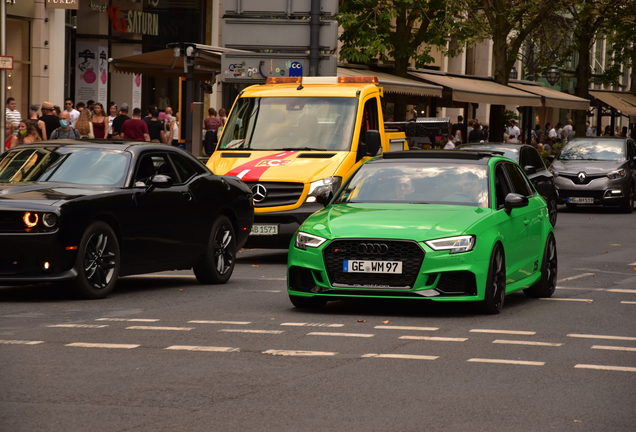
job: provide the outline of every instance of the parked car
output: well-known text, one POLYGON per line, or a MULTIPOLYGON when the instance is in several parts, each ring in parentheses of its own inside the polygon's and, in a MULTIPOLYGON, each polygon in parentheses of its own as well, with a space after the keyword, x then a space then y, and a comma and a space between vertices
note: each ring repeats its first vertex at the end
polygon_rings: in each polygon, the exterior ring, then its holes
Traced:
POLYGON ((619 206, 622 211, 629 213, 633 212, 636 183, 636 145, 633 139, 627 138, 599 137, 576 138, 569 142, 553 160, 550 169, 555 177, 555 182, 559 195, 559 203, 572 207, 583 205, 619 206))
POLYGON ((496 143, 484 143, 482 144, 466 144, 458 146, 457 149, 464 150, 491 150, 503 152, 503 156, 513 160, 521 166, 539 194, 543 197, 547 204, 552 226, 556 225, 558 213, 557 206, 558 194, 556 188, 553 174, 546 167, 538 151, 533 146, 522 144, 496 143))
POLYGON ((193 269, 198 280, 205 284, 226 283, 233 271, 237 249, 245 243, 253 221, 252 191, 236 177, 217 176, 190 154, 170 146, 128 142, 118 143, 57 140, 18 146, 0 156, 0 236, 3 246, 0 251, 0 286, 49 282, 69 282, 84 298, 104 298, 112 291, 119 276, 177 269, 193 269))
POLYGON ((557 251, 553 228, 549 222, 547 204, 535 191, 521 168, 509 159, 489 152, 429 151, 388 152, 364 164, 349 178, 326 207, 310 216, 299 228, 288 254, 288 294, 293 305, 300 308, 323 307, 327 301, 345 298, 402 298, 440 301, 479 302, 486 313, 498 313, 503 307, 505 295, 522 289, 530 297, 549 297, 554 293, 557 279, 557 251))

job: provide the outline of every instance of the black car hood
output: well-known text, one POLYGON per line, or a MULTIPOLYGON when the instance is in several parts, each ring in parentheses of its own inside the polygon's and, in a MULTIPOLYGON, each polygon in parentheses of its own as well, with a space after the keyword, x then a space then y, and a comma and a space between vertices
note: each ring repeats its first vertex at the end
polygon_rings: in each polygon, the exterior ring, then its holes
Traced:
POLYGON ((575 174, 580 172, 584 172, 587 174, 605 174, 611 171, 621 168, 625 161, 602 161, 580 160, 554 160, 551 166, 552 169, 558 172, 569 173, 575 174))
POLYGON ((19 201, 23 203, 34 203, 48 205, 55 205, 63 201, 67 201, 91 195, 107 193, 113 189, 111 186, 91 186, 57 182, 45 182, 41 183, 24 183, 4 184, 0 183, 0 205, 19 201))

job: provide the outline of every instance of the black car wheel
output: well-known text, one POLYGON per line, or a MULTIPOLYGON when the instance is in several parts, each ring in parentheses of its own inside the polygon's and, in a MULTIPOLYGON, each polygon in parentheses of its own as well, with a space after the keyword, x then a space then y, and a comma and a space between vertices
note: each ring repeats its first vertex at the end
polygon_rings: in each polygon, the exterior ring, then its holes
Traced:
POLYGON ((621 210, 626 213, 631 213, 633 212, 634 202, 634 194, 635 194, 633 184, 632 186, 631 184, 628 198, 625 203, 621 206, 621 210))
POLYGON ((120 257, 118 240, 113 230, 107 223, 100 221, 95 221, 85 231, 78 250, 77 265, 78 276, 73 286, 81 297, 89 299, 103 299, 113 290, 117 280, 120 268, 120 257))
POLYGON ((196 277, 199 282, 203 284, 224 284, 229 280, 232 274, 235 263, 236 251, 236 238, 233 226, 228 218, 224 216, 219 216, 215 221, 212 227, 206 252, 201 262, 193 268, 196 277))
POLYGON ((289 298, 292 303, 296 308, 303 309, 317 309, 321 308, 326 305, 327 300, 319 297, 307 297, 291 296, 290 294, 289 298))
POLYGON ((485 298, 481 304, 481 308, 484 313, 491 314, 497 314, 502 310, 504 303, 506 284, 506 275, 504 251, 500 244, 496 244, 492 251, 486 285, 485 298))
POLYGON ((524 290, 526 296, 535 298, 546 297, 551 297, 554 293, 556 288, 557 278, 558 264, 556 243, 553 235, 551 233, 546 242, 546 243, 541 270, 541 278, 538 283, 531 287, 524 290))
POLYGON ((549 216, 549 220, 551 224, 553 227, 556 225, 558 213, 557 208, 557 199, 556 197, 553 193, 548 199, 547 204, 549 216))

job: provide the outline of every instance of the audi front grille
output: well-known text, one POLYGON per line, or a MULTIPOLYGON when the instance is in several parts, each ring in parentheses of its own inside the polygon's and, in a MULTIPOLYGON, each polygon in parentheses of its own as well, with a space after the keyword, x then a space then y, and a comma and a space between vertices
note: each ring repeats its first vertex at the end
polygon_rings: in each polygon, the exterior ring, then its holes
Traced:
POLYGON ((420 270, 425 254, 424 250, 414 241, 387 240, 375 239, 349 239, 345 240, 334 240, 323 249, 323 257, 330 283, 335 287, 370 288, 398 288, 409 289, 413 287, 420 270), (364 273, 343 273, 343 260, 397 261, 402 261, 402 274, 364 273))
POLYGON ((255 201, 253 205, 257 208, 295 205, 302 196, 304 187, 303 183, 271 182, 246 182, 249 188, 253 191, 256 185, 263 185, 266 191, 264 199, 259 202, 255 201))

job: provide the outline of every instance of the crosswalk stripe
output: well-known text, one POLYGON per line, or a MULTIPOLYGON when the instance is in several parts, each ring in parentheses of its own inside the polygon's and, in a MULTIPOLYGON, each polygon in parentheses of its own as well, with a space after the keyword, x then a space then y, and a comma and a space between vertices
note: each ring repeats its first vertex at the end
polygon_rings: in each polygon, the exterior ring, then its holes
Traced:
POLYGON ((636 347, 630 347, 610 346, 605 346, 595 345, 590 348, 595 349, 612 350, 621 351, 635 351, 636 353, 636 347))
POLYGON ((471 329, 470 332, 479 333, 484 333, 505 334, 530 335, 534 335, 537 333, 533 331, 522 331, 506 330, 484 329, 471 329))
POLYGON ((584 369, 606 370, 617 371, 636 372, 636 367, 621 367, 617 366, 597 365, 582 364, 578 364, 574 366, 575 368, 584 369))
POLYGON ((11 344, 30 345, 34 345, 44 343, 44 341, 33 341, 15 340, 0 340, 0 344, 11 344))
POLYGON ((65 346, 72 347, 100 348, 123 349, 131 349, 136 348, 140 346, 139 344, 125 344, 103 343, 89 343, 77 342, 75 343, 66 344, 65 346))
POLYGON ((80 324, 57 324, 55 325, 47 325, 47 327, 52 328, 104 328, 109 326, 107 325, 100 325, 80 324))
POLYGON ((309 335, 322 336, 328 336, 349 337, 356 337, 369 338, 374 336, 374 334, 368 334, 346 333, 340 333, 320 332, 312 332, 307 334, 309 335))
POLYGON ((581 302, 585 302, 590 303, 594 301, 591 299, 586 299, 566 298, 540 298, 540 300, 555 301, 564 301, 581 302))
POLYGON ((282 356, 333 356, 339 353, 335 352, 327 352, 313 351, 291 350, 281 350, 272 349, 264 351, 263 350, 263 354, 266 354, 282 356))
POLYGON ((554 343, 540 342, 526 341, 504 340, 496 340, 492 342, 494 343, 503 344, 513 344, 524 345, 545 346, 561 346, 564 344, 562 343, 554 343))
POLYGON ((467 338, 461 338, 441 337, 419 336, 400 336, 399 339, 414 340, 422 340, 439 341, 462 342, 463 342, 469 339, 467 338))
POLYGON ((636 337, 613 336, 603 335, 580 334, 567 334, 568 337, 584 338, 599 339, 623 340, 636 341, 636 337))
POLYGON ((222 329, 218 331, 221 332, 226 332, 245 333, 266 334, 280 334, 284 332, 285 331, 267 330, 253 330, 231 329, 222 329))
POLYGON ((131 327, 126 327, 126 329, 137 330, 155 330, 176 331, 189 331, 194 329, 195 328, 179 327, 168 327, 148 326, 129 326, 131 327))
POLYGON ((165 348, 167 350, 178 350, 195 351, 218 352, 238 352, 241 350, 238 348, 226 347, 204 346, 191 346, 176 345, 165 348))
POLYGON ((427 331, 435 331, 440 329, 436 327, 426 327, 404 326, 393 326, 383 325, 379 325, 374 327, 376 329, 398 330, 406 330, 427 331))
POLYGON ((215 324, 232 325, 232 324, 237 325, 246 325, 251 324, 251 322, 233 321, 224 321, 204 320, 191 320, 193 321, 188 321, 188 323, 211 324, 215 324))
POLYGON ((381 358, 404 359, 428 360, 434 360, 440 357, 438 356, 415 355, 399 354, 376 354, 370 353, 372 354, 366 354, 362 355, 362 358, 381 358))
POLYGON ((527 361, 513 360, 495 359, 472 358, 467 360, 469 362, 497 363, 502 364, 527 365, 540 366, 545 365, 545 362, 527 361))
POLYGON ((298 326, 319 327, 329 327, 333 328, 342 327, 345 325, 343 324, 337 324, 315 323, 293 323, 289 322, 291 323, 282 323, 279 325, 284 326, 298 326))

